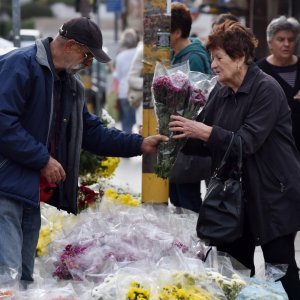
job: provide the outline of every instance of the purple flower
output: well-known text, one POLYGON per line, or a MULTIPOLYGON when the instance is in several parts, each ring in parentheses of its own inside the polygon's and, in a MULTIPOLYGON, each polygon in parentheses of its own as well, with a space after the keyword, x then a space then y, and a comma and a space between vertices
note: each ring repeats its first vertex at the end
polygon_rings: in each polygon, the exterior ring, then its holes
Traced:
POLYGON ((179 249, 184 253, 186 253, 188 251, 188 247, 184 244, 181 242, 177 240, 175 240, 174 242, 173 240, 172 246, 174 246, 179 249))
POLYGON ((191 102, 195 104, 199 104, 200 106, 204 106, 206 102, 205 91, 199 88, 192 88, 192 91, 190 101, 191 102))
POLYGON ((71 273, 70 270, 71 269, 77 268, 78 266, 77 260, 79 256, 84 254, 88 246, 73 245, 69 244, 64 248, 64 249, 60 256, 60 259, 56 266, 56 268, 53 274, 54 277, 58 277, 60 279, 70 280, 71 279, 79 280, 79 278, 74 278, 71 273))
POLYGON ((154 95, 155 102, 161 103, 166 105, 166 106, 175 108, 178 106, 182 106, 183 104, 189 96, 191 87, 190 86, 188 78, 185 74, 177 72, 171 75, 172 76, 163 75, 156 77, 153 81, 152 87, 154 95))
POLYGON ((197 72, 189 72, 188 61, 186 64, 182 66, 176 66, 170 69, 167 69, 159 63, 156 67, 155 74, 165 74, 163 75, 155 76, 152 83, 152 90, 153 94, 155 111, 158 123, 159 133, 170 137, 169 141, 159 145, 157 156, 157 163, 154 169, 156 174, 160 177, 165 179, 169 178, 178 153, 186 141, 186 139, 179 140, 171 139, 172 135, 169 129, 170 115, 180 115, 189 119, 195 119, 199 114, 201 109, 205 104, 210 91, 215 84, 216 80, 211 81, 210 76, 197 72))

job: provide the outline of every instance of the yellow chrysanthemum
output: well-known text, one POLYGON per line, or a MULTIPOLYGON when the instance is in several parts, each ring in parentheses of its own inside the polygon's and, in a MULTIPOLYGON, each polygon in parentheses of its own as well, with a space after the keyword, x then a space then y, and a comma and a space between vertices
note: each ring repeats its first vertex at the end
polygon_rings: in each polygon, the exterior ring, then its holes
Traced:
POLYGON ((118 195, 117 191, 111 188, 109 188, 105 190, 105 197, 109 198, 110 199, 117 199, 119 195, 118 195))
POLYGON ((128 300, 146 300, 150 299, 150 292, 137 282, 135 281, 134 281, 130 283, 130 288, 127 293, 126 298, 128 300))
POLYGON ((99 176, 107 178, 111 177, 114 173, 116 168, 118 167, 120 160, 120 158, 118 157, 106 157, 106 158, 102 160, 100 165, 96 172, 99 176))
POLYGON ((62 215, 58 215, 49 219, 49 225, 47 226, 42 226, 40 230, 40 233, 38 243, 36 249, 36 255, 39 257, 48 253, 48 249, 47 247, 53 240, 55 235, 55 231, 56 231, 62 227, 62 215))
POLYGON ((118 193, 115 189, 111 188, 109 188, 105 190, 105 193, 104 193, 107 198, 117 202, 121 204, 123 204, 131 206, 139 206, 140 204, 140 203, 139 199, 134 197, 130 194, 123 194, 125 193, 118 194, 118 193))
POLYGON ((128 194, 121 194, 117 199, 120 203, 132 206, 139 206, 140 204, 138 200, 139 199, 134 198, 132 195, 128 194))
POLYGON ((174 285, 170 285, 172 286, 164 286, 158 296, 158 300, 210 300, 212 299, 212 295, 208 292, 204 290, 198 288, 194 286, 188 286, 183 288, 179 288, 174 285))

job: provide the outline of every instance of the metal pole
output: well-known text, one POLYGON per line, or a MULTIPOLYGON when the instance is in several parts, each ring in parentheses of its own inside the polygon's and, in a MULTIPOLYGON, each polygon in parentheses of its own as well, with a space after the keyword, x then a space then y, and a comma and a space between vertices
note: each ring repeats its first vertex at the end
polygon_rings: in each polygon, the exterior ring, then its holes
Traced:
MULTIPOLYGON (((144 13, 144 70, 143 75, 144 79, 143 112, 143 136, 147 136, 157 134, 157 125, 151 92, 151 85, 153 78, 155 66, 157 61, 161 61, 166 65, 170 64, 170 41, 169 37, 171 24, 171 0, 164 0, 160 1, 154 0, 145 0, 144 3, 145 6, 144 13)), ((143 154, 142 177, 142 202, 159 203, 168 203, 169 191, 169 182, 158 177, 153 170, 157 160, 156 154, 143 154)))
MULTIPOLYGON (((95 111, 96 115, 101 116, 102 114, 102 110, 103 108, 100 102, 101 102, 102 98, 101 100, 102 93, 103 94, 101 90, 101 81, 100 66, 100 62, 96 61, 96 84, 98 89, 96 92, 95 107, 95 111)), ((95 0, 97 1, 97 23, 99 27, 100 28, 101 28, 100 23, 101 22, 100 15, 100 5, 101 5, 99 0, 95 0)))
POLYGON ((20 28, 21 16, 20 5, 20 1, 18 0, 12 0, 12 10, 13 28, 13 39, 14 47, 20 47, 20 28))
POLYGON ((249 21, 248 26, 251 28, 253 28, 254 20, 254 0, 250 0, 249 3, 249 21))
POLYGON ((118 23, 119 13, 117 12, 115 12, 114 21, 114 34, 115 32, 114 39, 116 43, 118 40, 118 23))
POLYGON ((91 10, 89 0, 81 0, 80 3, 80 10, 82 17, 89 17, 90 11, 91 10))
POLYGON ((288 15, 289 17, 293 16, 293 2, 294 1, 290 0, 288 2, 288 15))

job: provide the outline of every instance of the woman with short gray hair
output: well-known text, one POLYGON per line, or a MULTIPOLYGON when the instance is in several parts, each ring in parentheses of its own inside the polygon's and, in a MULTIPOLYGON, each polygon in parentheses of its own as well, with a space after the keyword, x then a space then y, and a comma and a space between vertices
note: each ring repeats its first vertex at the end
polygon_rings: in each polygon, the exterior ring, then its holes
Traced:
POLYGON ((295 18, 291 17, 287 18, 286 16, 281 16, 277 18, 272 20, 267 27, 267 32, 266 30, 267 38, 267 42, 270 42, 274 36, 276 34, 280 31, 290 31, 294 33, 296 37, 298 37, 300 30, 300 25, 298 21, 295 18))
POLYGON ((299 58, 295 53, 298 38, 300 31, 300 25, 296 18, 281 16, 279 18, 273 19, 267 27, 266 34, 270 55, 262 59, 257 62, 258 66, 266 73, 270 75, 276 79, 284 91, 289 105, 291 109, 291 112, 293 135, 297 147, 300 152, 300 62, 299 58))

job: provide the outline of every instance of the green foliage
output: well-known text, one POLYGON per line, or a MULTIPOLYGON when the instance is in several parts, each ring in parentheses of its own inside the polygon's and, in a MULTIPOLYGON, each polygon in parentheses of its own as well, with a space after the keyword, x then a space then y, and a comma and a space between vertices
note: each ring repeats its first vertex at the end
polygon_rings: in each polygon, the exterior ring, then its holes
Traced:
POLYGON ((28 2, 28 3, 23 4, 21 8, 21 17, 24 21, 24 19, 28 19, 34 17, 52 17, 53 15, 51 10, 47 5, 43 5, 32 2, 28 2))
POLYGON ((57 3, 64 3, 65 5, 74 6, 75 4, 75 0, 47 0, 46 3, 47 1, 47 5, 51 5, 57 3))
POLYGON ((97 169, 100 165, 103 158, 102 156, 98 156, 87 151, 83 150, 81 151, 80 162, 80 168, 79 172, 81 176, 83 176, 89 173, 92 174, 94 174, 97 169))
POLYGON ((12 22, 8 21, 4 21, 6 22, 0 22, 0 36, 5 38, 8 39, 9 39, 9 34, 12 28, 12 22))
POLYGON ((33 20, 25 20, 21 22, 21 28, 32 29, 36 28, 35 27, 35 24, 33 20))
POLYGON ((1 0, 0 3, 0 12, 3 13, 7 13, 10 17, 12 14, 12 0, 1 0))
MULTIPOLYGON (((12 21, 6 21, 4 22, 0 22, 0 36, 6 39, 11 40, 12 40, 12 21)), ((32 29, 36 28, 35 27, 34 21, 30 20, 25 20, 21 22, 21 28, 32 29)))

